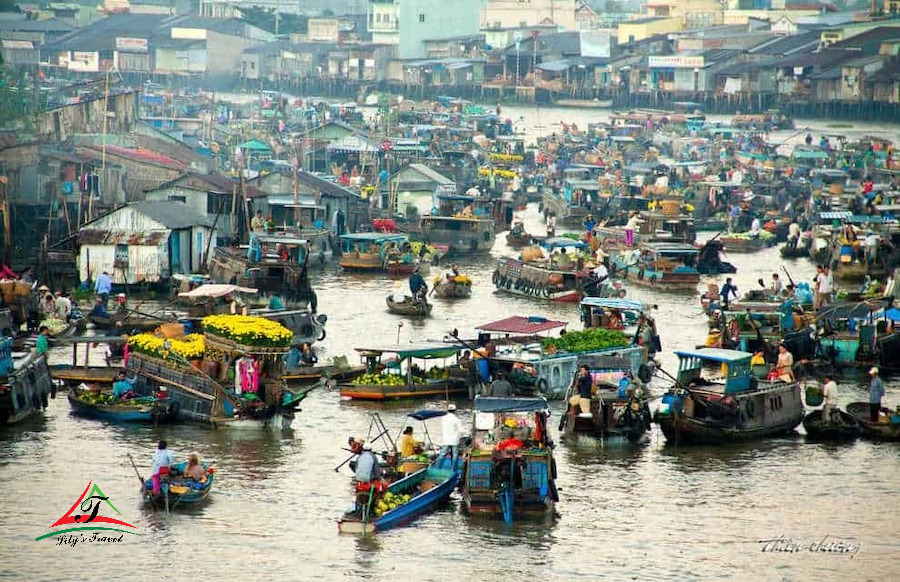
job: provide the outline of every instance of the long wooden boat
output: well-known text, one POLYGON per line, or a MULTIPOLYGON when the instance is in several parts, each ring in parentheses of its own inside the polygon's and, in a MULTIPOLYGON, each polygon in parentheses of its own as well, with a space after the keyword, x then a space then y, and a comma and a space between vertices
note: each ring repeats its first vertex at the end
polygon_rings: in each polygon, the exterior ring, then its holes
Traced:
POLYGON ((460 488, 466 509, 469 513, 499 516, 507 523, 527 515, 553 515, 558 497, 556 486, 556 465, 553 456, 553 445, 547 432, 548 404, 544 398, 505 398, 476 396, 474 403, 475 414, 472 435, 473 445, 467 453, 462 482, 460 488), (515 448, 506 448, 510 440, 499 435, 505 434, 519 440, 515 448))
POLYGON ((142 493, 146 504, 159 507, 164 506, 167 510, 174 509, 180 506, 195 506, 207 500, 214 487, 216 479, 216 470, 205 463, 201 463, 206 473, 206 482, 199 482, 182 476, 187 467, 187 461, 172 465, 169 477, 161 482, 161 495, 153 495, 153 483, 151 478, 144 481, 142 493))
POLYGON ((745 441, 792 433, 804 418, 800 387, 797 382, 765 381, 752 376, 750 365, 751 353, 725 349, 711 348, 699 350, 675 352, 680 360, 676 386, 665 395, 654 419, 660 426, 668 441, 675 443, 696 443, 719 444, 745 441), (717 373, 705 377, 702 373, 704 365, 715 367, 717 373))
POLYGON ((315 383, 323 379, 339 382, 348 381, 361 375, 365 372, 365 366, 361 365, 353 365, 327 364, 329 365, 307 366, 303 366, 293 369, 285 369, 282 378, 289 386, 302 386, 315 383))
POLYGON ((815 410, 805 416, 802 423, 809 439, 818 441, 829 442, 838 442, 853 441, 859 436, 860 432, 859 422, 854 416, 846 412, 838 410, 840 422, 823 422, 822 417, 822 410, 815 410))
POLYGON ((174 421, 177 417, 178 407, 176 402, 151 396, 139 397, 124 401, 115 401, 110 393, 88 389, 70 388, 68 398, 73 414, 114 422, 129 422, 162 423, 174 421))
POLYGON ((522 260, 511 258, 500 258, 491 280, 499 292, 558 302, 576 302, 586 295, 595 295, 603 290, 594 285, 588 289, 576 258, 577 253, 588 247, 584 242, 561 237, 542 240, 539 247, 531 247, 523 249, 521 255, 522 260), (550 259, 545 258, 542 248, 552 255, 550 259), (555 255, 553 251, 561 251, 555 255))
POLYGON ((472 291, 472 281, 467 275, 460 275, 450 278, 446 276, 439 276, 434 279, 431 294, 437 298, 446 299, 462 299, 471 297, 472 291))
POLYGON ((55 393, 45 354, 34 356, 30 354, 24 358, 14 360, 11 352, 12 340, 7 338, 0 341, 0 427, 15 424, 41 413, 49 405, 49 397, 55 393))
POLYGON ((875 440, 894 441, 900 441, 900 422, 894 422, 895 417, 900 416, 893 412, 893 415, 881 415, 878 422, 871 422, 869 414, 869 404, 866 402, 855 402, 847 405, 847 412, 855 418, 859 424, 861 435, 864 438, 875 440))
POLYGON ((524 231, 511 231, 505 236, 507 244, 511 247, 523 247, 528 246, 534 243, 534 238, 528 233, 524 231))
POLYGON ((50 374, 53 379, 64 383, 69 386, 77 385, 82 383, 87 384, 105 386, 111 386, 116 378, 119 368, 108 366, 90 365, 92 366, 74 366, 67 364, 54 364, 50 366, 50 374))
POLYGON ((386 296, 386 302, 389 312, 400 315, 415 316, 426 316, 430 314, 433 308, 433 304, 422 301, 417 303, 413 301, 411 297, 405 296, 403 301, 395 301, 393 294, 386 296))
POLYGON ((343 533, 359 533, 368 534, 386 530, 408 522, 431 511, 446 501, 457 485, 460 479, 459 471, 429 466, 389 485, 385 495, 376 495, 374 489, 358 492, 355 507, 344 514, 338 523, 338 530, 343 533), (400 504, 392 508, 386 503, 390 503, 399 498, 400 504), (382 508, 389 508, 385 512, 382 508))
POLYGON ((418 258, 410 251, 405 252, 401 250, 405 244, 409 243, 409 238, 406 234, 372 232, 364 233, 345 234, 340 236, 342 252, 338 263, 344 270, 361 271, 385 271, 394 275, 407 275, 412 273, 419 264, 418 258))
MULTIPOLYGON (((563 428, 561 437, 569 439, 579 436, 587 436, 608 441, 619 441, 631 443, 648 443, 652 420, 646 398, 636 399, 630 396, 619 396, 617 387, 608 383, 608 379, 597 386, 596 392, 591 399, 591 410, 587 413, 583 413, 571 406, 561 422, 563 428)), ((593 370, 592 375, 604 375, 604 370, 593 370)), ((612 375, 612 377, 621 376, 620 372, 612 375)))
POLYGON ((695 247, 681 243, 646 243, 639 245, 637 249, 621 251, 612 261, 612 272, 625 278, 628 282, 662 291, 696 291, 700 278, 700 274, 695 265, 699 252, 695 247))
POLYGON ((433 367, 429 373, 420 374, 418 364, 414 364, 415 360, 430 361, 457 357, 462 347, 441 342, 421 342, 394 346, 355 348, 365 360, 367 373, 339 385, 341 398, 378 401, 413 398, 443 398, 468 395, 466 376, 457 363, 442 369, 433 367))
POLYGON ((105 316, 89 315, 87 317, 89 322, 99 329, 120 329, 129 331, 133 330, 146 331, 154 329, 167 321, 159 318, 137 316, 130 314, 119 316, 115 314, 105 316))
POLYGON ((761 231, 760 236, 755 238, 746 233, 728 234, 722 235, 719 239, 723 245, 726 252, 737 253, 748 253, 772 246, 776 243, 776 237, 766 231, 761 231))

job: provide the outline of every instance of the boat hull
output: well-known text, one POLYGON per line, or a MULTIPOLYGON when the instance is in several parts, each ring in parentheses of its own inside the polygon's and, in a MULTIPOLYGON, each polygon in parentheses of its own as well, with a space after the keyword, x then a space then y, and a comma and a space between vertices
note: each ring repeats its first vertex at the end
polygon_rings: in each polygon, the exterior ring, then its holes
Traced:
POLYGON ((353 511, 346 513, 338 523, 339 531, 343 533, 374 533, 387 530, 406 523, 431 511, 442 504, 445 503, 459 482, 460 472, 426 467, 388 486, 388 492, 401 494, 416 487, 420 487, 420 492, 404 504, 370 521, 363 519, 361 513, 353 511), (437 482, 434 486, 426 488, 427 483, 437 482))
POLYGON ((549 292, 549 294, 537 294, 531 293, 526 289, 507 288, 498 286, 497 289, 499 292, 518 296, 538 299, 555 302, 574 303, 578 303, 583 298, 583 294, 576 290, 549 292))
MULTIPOLYGON (((142 487, 142 493, 146 504, 155 507, 164 507, 170 510, 182 506, 195 506, 207 501, 214 487, 216 479, 215 471, 205 465, 207 481, 201 485, 191 480, 174 479, 161 482, 161 494, 155 497, 152 492, 153 484, 152 479, 145 480, 142 487)), ((177 463, 173 468, 177 468, 180 473, 185 470, 187 463, 177 463)))
POLYGON ((540 452, 525 451, 513 458, 506 459, 502 455, 496 459, 491 455, 479 455, 471 456, 467 459, 462 483, 460 487, 466 511, 471 514, 501 517, 508 522, 524 516, 530 517, 552 515, 555 508, 556 491, 555 486, 555 461, 547 448, 540 452), (503 477, 501 472, 506 463, 510 463, 510 471, 521 471, 518 479, 503 477), (513 469, 512 465, 521 468, 513 469))
POLYGON ((394 301, 393 296, 389 295, 386 299, 386 304, 390 313, 409 316, 420 316, 422 317, 430 315, 433 308, 433 304, 422 302, 414 304, 408 296, 401 302, 394 301))
POLYGON ((177 406, 172 402, 155 400, 142 404, 125 405, 119 404, 101 404, 88 402, 83 397, 82 391, 70 389, 68 399, 72 412, 77 415, 111 422, 134 423, 165 423, 174 421, 177 417, 177 406))
POLYGON ((45 355, 30 356, 23 362, 16 362, 16 370, 6 378, 4 383, 7 389, 0 390, 0 426, 13 425, 40 414, 49 405, 49 397, 55 393, 45 355))
POLYGON ((840 418, 840 423, 822 423, 822 410, 815 410, 803 418, 803 425, 808 439, 812 440, 828 442, 836 442, 853 441, 859 436, 860 430, 859 424, 855 417, 843 411, 838 411, 840 418))
POLYGON ((847 412, 856 419, 859 424, 861 436, 865 439, 891 441, 900 441, 900 423, 892 422, 871 422, 869 419, 869 404, 865 402, 855 402, 847 405, 847 412))
POLYGON ((430 398, 451 396, 468 396, 468 388, 463 381, 452 380, 443 380, 427 384, 393 386, 358 384, 341 384, 340 389, 340 397, 358 400, 390 400, 420 398, 430 398))

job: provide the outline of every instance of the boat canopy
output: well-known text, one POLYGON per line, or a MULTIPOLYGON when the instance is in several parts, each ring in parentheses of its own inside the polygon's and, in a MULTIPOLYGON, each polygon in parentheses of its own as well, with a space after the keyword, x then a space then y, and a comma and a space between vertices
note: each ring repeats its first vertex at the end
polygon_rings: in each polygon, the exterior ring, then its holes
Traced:
POLYGON ((351 242, 383 243, 388 242, 405 242, 408 240, 408 236, 404 234, 394 233, 387 233, 370 232, 366 233, 359 233, 345 234, 340 236, 342 241, 351 242))
POLYGON ((204 284, 194 289, 186 292, 179 293, 179 297, 192 298, 216 298, 225 296, 236 292, 241 293, 255 294, 259 290, 252 288, 242 287, 230 284, 204 284))
POLYGON ((531 317, 513 316, 508 318, 484 324, 476 327, 476 331, 515 334, 531 335, 567 326, 567 322, 550 320, 545 318, 532 316, 531 317))
POLYGON ((362 354, 372 354, 395 353, 401 360, 410 358, 429 359, 438 359, 450 357, 458 354, 462 348, 458 346, 441 342, 419 342, 407 344, 390 346, 382 346, 355 348, 356 351, 362 354))
POLYGON ((521 398, 485 397, 478 395, 474 401, 474 410, 478 412, 492 413, 505 412, 534 412, 545 411, 549 409, 548 401, 544 397, 521 398))
POLYGON ((585 306, 611 309, 637 311, 643 311, 647 308, 642 302, 628 299, 605 298, 593 297, 586 297, 581 301, 580 305, 585 306))
POLYGON ((555 238, 550 238, 540 241, 540 245, 549 248, 558 248, 571 247, 582 248, 586 247, 586 242, 564 237, 553 237, 555 238))
POLYGON ((703 360, 724 363, 739 362, 743 360, 749 360, 753 354, 737 350, 733 350, 718 348, 705 348, 698 350, 694 350, 676 351, 675 354, 682 359, 695 358, 703 360))
POLYGON ((448 411, 442 410, 420 410, 408 414, 407 416, 412 419, 420 421, 424 421, 435 418, 441 417, 446 415, 448 411))
POLYGON ((678 243, 648 243, 640 246, 642 248, 661 255, 669 254, 699 254, 699 249, 690 245, 678 243))

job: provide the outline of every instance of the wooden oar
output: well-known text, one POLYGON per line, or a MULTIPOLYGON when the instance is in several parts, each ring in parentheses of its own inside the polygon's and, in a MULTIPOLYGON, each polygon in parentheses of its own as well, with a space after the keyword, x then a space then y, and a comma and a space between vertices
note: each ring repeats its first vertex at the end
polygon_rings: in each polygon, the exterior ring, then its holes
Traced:
POLYGON ((146 483, 142 476, 141 476, 139 471, 130 453, 127 454, 127 455, 132 465, 139 480, 141 485, 142 495, 146 493, 146 483))

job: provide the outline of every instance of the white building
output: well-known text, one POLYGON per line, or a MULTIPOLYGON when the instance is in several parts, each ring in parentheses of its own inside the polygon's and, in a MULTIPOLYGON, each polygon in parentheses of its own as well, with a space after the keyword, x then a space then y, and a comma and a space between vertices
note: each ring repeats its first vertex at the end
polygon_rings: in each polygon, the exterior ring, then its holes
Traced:
POLYGON ((576 18, 576 0, 485 0, 481 17, 482 29, 524 27, 552 23, 565 30, 573 30, 577 29, 576 18))

